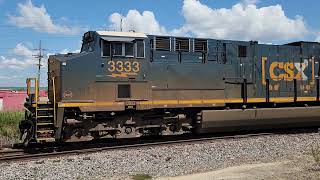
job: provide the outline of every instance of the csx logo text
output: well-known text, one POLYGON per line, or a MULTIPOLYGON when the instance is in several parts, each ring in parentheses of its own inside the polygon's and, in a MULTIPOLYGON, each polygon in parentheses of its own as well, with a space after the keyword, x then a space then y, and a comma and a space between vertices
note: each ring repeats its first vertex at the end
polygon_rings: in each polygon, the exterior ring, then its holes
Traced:
POLYGON ((269 70, 270 76, 271 79, 275 81, 285 80, 286 81, 292 81, 293 79, 302 80, 308 80, 308 78, 305 74, 304 72, 305 70, 308 66, 308 60, 304 60, 304 62, 302 63, 284 62, 275 62, 271 63, 269 70), (282 70, 283 73, 276 73, 276 70, 278 70, 278 72, 281 72, 282 70), (295 69, 298 72, 296 73, 295 74, 295 69))

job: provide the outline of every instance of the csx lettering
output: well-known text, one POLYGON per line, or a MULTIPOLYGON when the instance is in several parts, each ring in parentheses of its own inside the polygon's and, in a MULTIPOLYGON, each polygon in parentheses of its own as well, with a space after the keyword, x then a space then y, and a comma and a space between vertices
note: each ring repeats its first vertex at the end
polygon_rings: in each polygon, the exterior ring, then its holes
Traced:
POLYGON ((137 73, 140 71, 140 63, 136 61, 130 62, 132 61, 108 61, 109 68, 108 66, 107 70, 112 73, 115 72, 120 72, 118 73, 124 72, 128 73, 132 72, 137 73))
POLYGON ((285 80, 286 81, 292 81, 293 79, 302 80, 308 80, 308 78, 305 74, 304 72, 308 65, 308 60, 304 60, 304 62, 302 63, 284 62, 275 62, 271 63, 269 70, 270 78, 275 81, 285 80), (276 73, 276 71, 277 70, 281 73, 276 73), (295 75, 295 71, 296 69, 297 73, 295 75))

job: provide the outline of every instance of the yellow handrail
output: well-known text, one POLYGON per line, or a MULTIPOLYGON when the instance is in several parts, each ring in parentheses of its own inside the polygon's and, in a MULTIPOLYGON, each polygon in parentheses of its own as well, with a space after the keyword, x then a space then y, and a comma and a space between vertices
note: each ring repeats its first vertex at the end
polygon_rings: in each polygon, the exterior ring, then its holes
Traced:
POLYGON ((36 104, 39 100, 39 83, 38 79, 35 79, 35 96, 36 104))
POLYGON ((30 80, 31 82, 30 78, 27 78, 27 82, 26 80, 27 86, 27 94, 29 97, 30 93, 30 80))

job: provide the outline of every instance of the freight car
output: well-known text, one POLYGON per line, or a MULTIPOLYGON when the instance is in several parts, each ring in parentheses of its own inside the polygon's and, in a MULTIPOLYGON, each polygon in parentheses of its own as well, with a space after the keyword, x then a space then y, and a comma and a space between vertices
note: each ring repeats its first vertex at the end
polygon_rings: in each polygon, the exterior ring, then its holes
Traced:
POLYGON ((26 114, 25 119, 20 124, 21 135, 25 143, 32 142, 38 142, 86 140, 109 137, 114 138, 124 138, 151 135, 164 135, 190 133, 200 133, 224 131, 235 131, 245 129, 291 127, 318 126, 320 122, 319 83, 319 70, 320 44, 316 42, 296 42, 283 45, 274 45, 260 44, 255 41, 239 41, 148 35, 142 33, 130 32, 91 31, 84 33, 81 53, 62 54, 50 56, 48 60, 48 101, 43 101, 39 96, 38 79, 32 78, 27 79, 28 89, 28 97, 25 104, 26 114))

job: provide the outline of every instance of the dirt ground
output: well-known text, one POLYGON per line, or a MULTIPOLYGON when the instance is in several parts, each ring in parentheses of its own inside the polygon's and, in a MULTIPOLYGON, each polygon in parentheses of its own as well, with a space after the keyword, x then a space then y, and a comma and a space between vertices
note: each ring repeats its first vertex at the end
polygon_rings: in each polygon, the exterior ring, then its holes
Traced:
POLYGON ((276 162, 272 162, 251 164, 247 164, 215 170, 208 172, 189 175, 174 177, 157 178, 160 180, 168 180, 166 179, 175 180, 210 180, 214 179, 221 180, 233 180, 264 179, 286 179, 290 180, 295 179, 307 179, 316 180, 320 179, 320 166, 315 165, 314 161, 309 155, 304 157, 298 157, 291 160, 282 161, 276 162))

